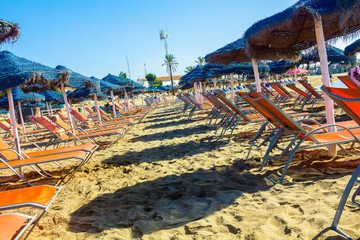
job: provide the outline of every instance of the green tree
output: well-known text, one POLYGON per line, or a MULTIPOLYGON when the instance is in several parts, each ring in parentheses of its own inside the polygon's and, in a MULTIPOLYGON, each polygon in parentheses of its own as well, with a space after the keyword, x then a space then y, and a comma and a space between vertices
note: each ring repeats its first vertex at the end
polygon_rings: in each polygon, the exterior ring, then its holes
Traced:
POLYGON ((119 77, 127 78, 127 74, 125 72, 121 71, 120 70, 119 77))
POLYGON ((196 58, 198 59, 194 61, 199 65, 204 65, 205 61, 205 58, 203 57, 198 56, 200 57, 196 58))
POLYGON ((157 78, 155 74, 151 73, 148 73, 145 77, 147 80, 150 86, 153 86, 154 83, 157 78))
POLYGON ((183 72, 187 73, 191 71, 196 67, 194 66, 187 66, 185 71, 183 72))
POLYGON ((170 55, 165 55, 165 59, 163 64, 162 65, 162 66, 166 65, 167 67, 167 72, 169 73, 171 81, 171 85, 174 86, 173 82, 172 73, 175 72, 178 65, 178 61, 177 63, 176 59, 173 54, 168 54, 170 55))
POLYGON ((162 86, 163 84, 162 80, 161 80, 157 78, 156 78, 154 82, 153 83, 154 88, 155 87, 162 86))

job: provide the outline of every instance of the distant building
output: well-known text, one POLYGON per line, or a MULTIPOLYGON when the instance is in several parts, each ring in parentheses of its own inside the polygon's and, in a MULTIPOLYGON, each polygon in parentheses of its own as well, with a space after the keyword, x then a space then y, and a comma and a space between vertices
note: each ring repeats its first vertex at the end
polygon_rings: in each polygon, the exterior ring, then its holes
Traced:
MULTIPOLYGON (((156 78, 162 80, 163 84, 163 86, 170 85, 171 85, 171 81, 170 76, 167 76, 163 77, 158 77, 156 78)), ((177 86, 181 77, 185 76, 183 75, 176 75, 171 77, 173 77, 174 86, 177 86)), ((138 83, 144 86, 148 87, 148 83, 146 79, 147 78, 142 78, 144 79, 138 79, 137 82, 138 83)))

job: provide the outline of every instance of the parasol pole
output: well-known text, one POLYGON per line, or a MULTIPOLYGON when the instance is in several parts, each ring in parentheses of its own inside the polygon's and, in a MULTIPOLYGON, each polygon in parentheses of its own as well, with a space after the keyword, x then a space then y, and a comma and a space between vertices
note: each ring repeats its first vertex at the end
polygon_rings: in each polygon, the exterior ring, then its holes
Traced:
POLYGON ((49 116, 50 114, 49 105, 47 101, 45 102, 46 104, 46 106, 47 110, 49 116))
POLYGON ((125 105, 124 110, 124 112, 127 112, 127 106, 128 108, 127 103, 127 93, 125 89, 124 102, 124 107, 125 105))
POLYGON ((50 101, 49 108, 50 106, 50 112, 52 116, 53 114, 52 105, 50 101))
POLYGON ((203 104, 203 97, 201 93, 202 91, 202 85, 200 81, 198 85, 199 85, 198 91, 199 89, 199 95, 198 93, 199 99, 201 104, 203 104))
POLYGON ((98 118, 99 124, 101 124, 101 117, 99 107, 97 98, 97 94, 95 92, 94 95, 94 101, 97 114, 98 118))
POLYGON ((142 107, 144 107, 144 104, 143 93, 141 93, 142 107))
POLYGON ((110 91, 111 99, 112 103, 113 111, 114 118, 116 118, 116 110, 114 98, 113 90, 110 91))
POLYGON ((22 127, 22 131, 25 135, 25 128, 22 112, 21 105, 20 101, 16 102, 18 103, 19 113, 20 118, 22 127))
POLYGON ((261 86, 260 82, 261 82, 259 75, 258 69, 258 65, 256 59, 252 58, 253 67, 255 79, 256 87, 257 92, 261 92, 261 86))
POLYGON ((14 138, 16 152, 20 155, 21 155, 20 143, 19 138, 16 121, 15 110, 14 105, 12 92, 10 88, 8 88, 7 91, 8 100, 9 104, 10 116, 14 138))
POLYGON ((68 104, 67 96, 65 90, 65 88, 64 83, 61 83, 61 90, 63 94, 64 102, 66 108, 68 120, 70 123, 71 128, 71 132, 75 135, 75 134, 72 118, 70 111, 69 102, 68 104))
POLYGON ((214 92, 217 88, 216 87, 216 84, 217 78, 214 78, 214 92))
POLYGON ((231 101, 234 105, 234 75, 235 74, 231 73, 231 101))
MULTIPOLYGON (((331 86, 328 65, 327 55, 324 37, 322 22, 321 15, 317 14, 314 17, 315 27, 315 31, 320 61, 320 65, 322 77, 322 79, 324 86, 329 87, 331 86)), ((327 124, 333 124, 335 123, 334 114, 334 107, 333 102, 325 93, 325 104, 326 116, 327 124)), ((327 148, 329 149, 328 154, 330 156, 336 156, 337 152, 336 149, 336 145, 332 145, 327 148)), ((333 127, 329 127, 329 132, 335 132, 337 128, 333 127)))
POLYGON ((297 73, 297 68, 295 64, 294 69, 294 83, 296 87, 297 85, 297 74, 296 71, 297 73))

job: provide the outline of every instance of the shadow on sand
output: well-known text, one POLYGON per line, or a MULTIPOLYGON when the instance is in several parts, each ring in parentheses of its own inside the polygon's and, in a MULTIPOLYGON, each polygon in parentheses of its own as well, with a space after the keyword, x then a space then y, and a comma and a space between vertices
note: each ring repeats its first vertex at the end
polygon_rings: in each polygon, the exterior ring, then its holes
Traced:
MULTIPOLYGON (((249 173, 249 167, 240 161, 231 166, 220 166, 207 170, 201 169, 195 172, 181 175, 171 175, 151 181, 139 183, 133 186, 121 188, 113 193, 103 194, 77 210, 71 214, 71 219, 69 223, 69 229, 74 232, 79 232, 98 233, 111 228, 132 228, 133 237, 139 237, 160 230, 179 227, 193 221, 198 220, 232 205, 237 206, 236 201, 244 192, 251 193, 269 189, 269 187, 262 177, 249 173)), ((228 226, 236 232, 241 230, 236 226, 228 226)), ((240 207, 239 220, 241 222, 241 209, 240 207)))
POLYGON ((103 163, 112 165, 117 166, 125 166, 133 164, 139 164, 143 162, 165 161, 172 160, 181 159, 182 157, 194 155, 210 151, 208 149, 214 150, 223 146, 218 142, 207 142, 203 141, 199 142, 191 141, 190 142, 182 143, 176 145, 158 146, 160 147, 149 148, 139 152, 134 152, 130 151, 124 154, 120 155, 115 155, 110 158, 106 159, 103 163))

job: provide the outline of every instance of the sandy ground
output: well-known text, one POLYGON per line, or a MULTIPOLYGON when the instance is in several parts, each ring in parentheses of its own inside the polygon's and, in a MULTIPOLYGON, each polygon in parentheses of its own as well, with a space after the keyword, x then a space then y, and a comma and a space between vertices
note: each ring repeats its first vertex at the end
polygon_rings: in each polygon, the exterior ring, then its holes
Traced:
MULTIPOLYGON (((150 113, 142 122, 135 125, 118 144, 108 149, 97 151, 91 159, 62 190, 48 211, 28 239, 204 239, 318 239, 343 239, 333 231, 324 231, 330 225, 341 195, 350 176, 360 162, 359 158, 346 156, 342 153, 336 158, 327 157, 325 149, 303 151, 297 155, 283 185, 275 185, 264 177, 269 175, 278 180, 284 163, 280 161, 266 167, 263 172, 259 172, 260 159, 266 148, 253 151, 250 159, 246 159, 249 142, 260 124, 250 124, 237 127, 230 143, 226 144, 216 140, 213 129, 204 126, 204 114, 196 113, 192 121, 181 115, 182 103, 170 106, 160 107, 150 113)), ((340 227, 355 238, 360 238, 360 209, 348 203, 341 218, 340 227)), ((1 190, 8 189, 17 184, 15 176, 9 183, 9 177, 1 177, 1 190)), ((63 172, 51 166, 53 175, 59 176, 72 165, 65 165, 63 172)), ((45 183, 51 183, 51 179, 39 181, 45 183)))

